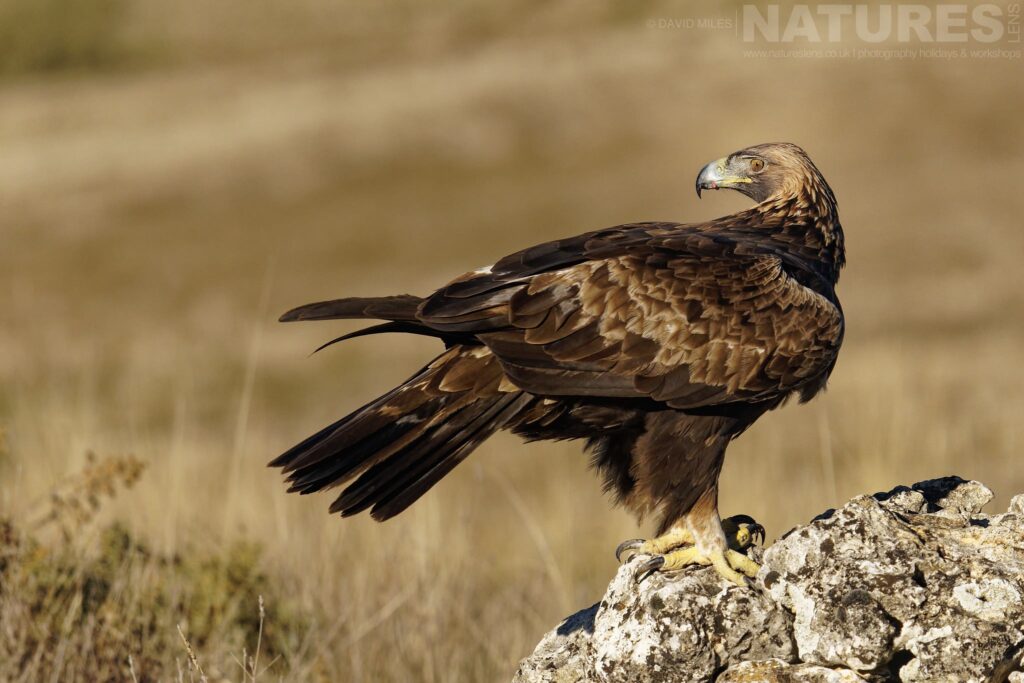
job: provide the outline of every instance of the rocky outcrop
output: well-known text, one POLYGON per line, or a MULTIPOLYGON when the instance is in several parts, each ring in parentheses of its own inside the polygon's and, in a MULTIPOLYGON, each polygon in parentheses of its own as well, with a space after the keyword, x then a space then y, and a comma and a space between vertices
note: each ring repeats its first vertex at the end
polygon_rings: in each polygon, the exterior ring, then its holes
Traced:
POLYGON ((621 566, 600 603, 571 616, 545 636, 532 655, 522 661, 514 683, 821 682, 885 681, 966 683, 972 681, 1024 683, 1024 494, 1013 499, 1008 512, 992 515, 980 513, 993 495, 983 484, 950 476, 855 499, 791 531, 763 552, 752 550, 762 569, 748 588, 723 582, 711 568, 692 568, 673 576, 656 574, 639 583, 634 580, 637 558, 621 566))

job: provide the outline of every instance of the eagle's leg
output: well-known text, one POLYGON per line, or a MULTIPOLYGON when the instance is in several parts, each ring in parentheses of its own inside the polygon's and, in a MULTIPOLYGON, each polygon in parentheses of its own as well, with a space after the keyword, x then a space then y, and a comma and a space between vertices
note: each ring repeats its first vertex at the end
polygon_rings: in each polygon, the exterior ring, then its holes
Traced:
POLYGON ((625 541, 618 546, 615 552, 617 560, 622 561, 625 553, 631 556, 635 554, 652 555, 661 555, 685 545, 693 545, 694 537, 688 528, 678 524, 673 526, 665 533, 652 539, 633 539, 625 541))
MULTIPOLYGON (((616 559, 623 562, 623 554, 627 559, 635 554, 646 555, 661 555, 675 549, 694 544, 694 537, 690 529, 680 523, 670 528, 666 533, 651 539, 633 539, 625 541, 616 548, 616 559)), ((746 515, 738 515, 722 520, 721 524, 729 550, 743 552, 757 541, 763 542, 765 531, 762 525, 746 515)))
MULTIPOLYGON (((695 541, 693 534, 685 525, 676 524, 665 533, 652 539, 633 539, 625 541, 618 546, 615 552, 617 560, 622 561, 634 555, 663 555, 681 547, 694 545, 695 541)), ((747 515, 738 515, 722 520, 721 524, 729 551, 734 552, 748 562, 747 558, 740 553, 754 544, 756 540, 763 541, 765 532, 762 526, 747 515)))
POLYGON ((759 569, 758 565, 740 552, 753 544, 755 535, 763 535, 763 529, 749 517, 739 516, 728 519, 723 523, 717 515, 717 491, 707 491, 691 510, 673 524, 665 535, 640 544, 637 551, 655 555, 640 565, 636 575, 639 581, 655 571, 667 572, 679 570, 690 565, 710 565, 723 577, 738 585, 746 585, 744 576, 755 576, 759 569), (687 539, 670 550, 660 550, 669 539, 687 539), (693 544, 687 547, 679 548, 685 543, 693 544))
POLYGON ((720 576, 737 585, 746 586, 745 576, 755 577, 760 568, 756 563, 737 551, 727 548, 723 551, 702 552, 695 545, 673 551, 664 555, 656 556, 639 565, 637 573, 637 582, 656 571, 667 572, 676 571, 692 565, 712 566, 720 576))

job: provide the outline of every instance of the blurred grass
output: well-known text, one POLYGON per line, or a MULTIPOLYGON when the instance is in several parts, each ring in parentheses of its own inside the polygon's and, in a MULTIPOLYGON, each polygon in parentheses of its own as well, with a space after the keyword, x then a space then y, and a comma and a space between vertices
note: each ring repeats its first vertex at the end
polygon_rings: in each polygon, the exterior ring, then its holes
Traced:
MULTIPOLYGON (((767 416, 731 448, 723 480, 722 511, 752 513, 774 536, 853 495, 954 472, 993 485, 999 506, 1024 488, 1021 456, 1024 373, 1017 361, 1024 321, 1020 259, 1024 200, 1013 180, 1024 172, 1024 141, 1015 131, 1024 93, 1018 63, 1008 60, 881 62, 748 59, 728 34, 647 29, 647 17, 732 16, 731 4, 542 3, 282 2, 162 3, 140 0, 82 8, 48 0, 29 9, 50 35, 0 44, 0 231, 0 425, 7 427, 12 454, 0 458, 0 514, 17 518, 84 462, 84 452, 136 453, 149 464, 145 478, 106 507, 97 528, 115 524, 151 557, 195 557, 222 566, 255 542, 260 585, 222 596, 251 607, 257 589, 298 619, 279 622, 289 639, 267 678, 369 681, 507 681, 520 657, 566 612, 597 599, 614 568, 611 548, 638 531, 629 516, 609 507, 576 444, 521 444, 506 435, 493 439, 409 512, 386 525, 327 517, 328 497, 290 497, 264 462, 294 442, 394 385, 438 350, 422 339, 357 340, 309 359, 308 350, 352 325, 278 326, 275 314, 295 304, 332 296, 429 291, 450 277, 532 243, 629 220, 700 220, 745 206, 737 195, 692 196, 692 177, 706 160, 755 142, 789 138, 807 148, 836 189, 851 252, 839 289, 848 318, 847 342, 827 396, 767 416), (98 12, 63 25, 38 16, 98 12), (60 32, 73 30, 92 36, 78 44, 60 32)), ((138 616, 157 620, 156 660, 183 658, 173 620, 200 600, 150 603, 138 616)), ((229 626, 196 644, 204 664, 228 672, 252 631, 229 626)), ((170 573, 170 583, 189 587, 202 572, 170 573)), ((96 553, 81 559, 82 571, 93 571, 96 553)))
POLYGON ((182 680, 181 669, 190 669, 190 681, 201 672, 215 680, 255 680, 265 667, 299 651, 303 640, 316 623, 316 613, 299 609, 280 583, 270 581, 261 568, 260 548, 255 543, 235 542, 216 550, 188 548, 172 555, 155 553, 119 522, 94 523, 104 499, 115 495, 120 486, 131 488, 142 472, 137 459, 118 457, 99 459, 91 457, 86 467, 59 487, 29 515, 18 519, 0 519, 0 677, 7 681, 182 680), (221 674, 225 661, 204 668, 196 651, 205 659, 234 660, 236 670, 221 674), (264 595, 272 607, 273 618, 267 623, 264 595))
POLYGON ((70 3, 66 0, 5 0, 0 6, 0 75, 73 71, 100 71, 124 64, 135 57, 125 42, 124 32, 127 21, 128 3, 124 0, 88 0, 70 3))

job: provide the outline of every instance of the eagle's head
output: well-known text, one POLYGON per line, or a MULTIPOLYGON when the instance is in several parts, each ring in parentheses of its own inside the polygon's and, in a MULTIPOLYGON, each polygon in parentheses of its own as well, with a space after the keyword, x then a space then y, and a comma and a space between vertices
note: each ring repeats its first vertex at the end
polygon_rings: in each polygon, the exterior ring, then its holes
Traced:
POLYGON ((698 196, 706 189, 735 189, 759 203, 773 196, 797 193, 801 188, 818 185, 827 187, 820 173, 808 156, 799 146, 791 143, 767 143, 746 148, 709 163, 701 170, 695 183, 698 196))

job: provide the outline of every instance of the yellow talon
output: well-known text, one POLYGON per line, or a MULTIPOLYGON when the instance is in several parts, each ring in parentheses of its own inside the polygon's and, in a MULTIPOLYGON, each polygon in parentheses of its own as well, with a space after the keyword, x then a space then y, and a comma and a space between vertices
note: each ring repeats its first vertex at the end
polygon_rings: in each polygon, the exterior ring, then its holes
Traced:
POLYGON ((661 568, 662 571, 676 571, 690 565, 706 565, 710 563, 706 556, 702 555, 696 547, 688 547, 688 548, 677 550, 664 555, 664 562, 661 568))
POLYGON ((673 528, 661 536, 648 540, 634 539, 621 543, 616 550, 616 558, 621 562, 623 554, 661 555, 681 546, 692 544, 694 540, 691 532, 684 528, 673 528))
MULTIPOLYGON (((719 554, 714 554, 711 558, 711 564, 720 576, 733 583, 739 586, 745 586, 746 582, 743 575, 733 568, 731 559, 724 553, 719 554)), ((735 551, 725 551, 729 553, 735 551)))
POLYGON ((693 535, 686 529, 679 528, 671 530, 663 535, 647 541, 640 547, 639 552, 645 554, 663 554, 684 545, 692 544, 694 542, 693 535))
POLYGON ((677 571, 691 565, 712 566, 720 576, 739 586, 747 585, 744 576, 755 577, 760 569, 759 565, 741 552, 754 545, 755 541, 764 539, 764 528, 747 515, 738 515, 722 521, 721 526, 727 546, 718 550, 720 542, 703 544, 706 551, 699 550, 693 531, 685 526, 677 525, 661 536, 649 540, 635 539, 624 542, 616 549, 616 557, 621 560, 623 553, 649 555, 653 556, 639 565, 635 576, 637 581, 641 581, 652 573, 677 571), (708 546, 715 550, 707 550, 708 546))
POLYGON ((729 549, 723 552, 703 553, 696 547, 689 547, 653 557, 640 565, 636 577, 639 582, 655 571, 667 572, 680 570, 690 565, 712 566, 719 575, 738 586, 747 586, 744 575, 752 577, 757 575, 760 566, 740 553, 729 549))
POLYGON ((732 568, 751 578, 755 577, 760 570, 760 566, 755 562, 745 555, 729 548, 725 553, 729 564, 732 568))

